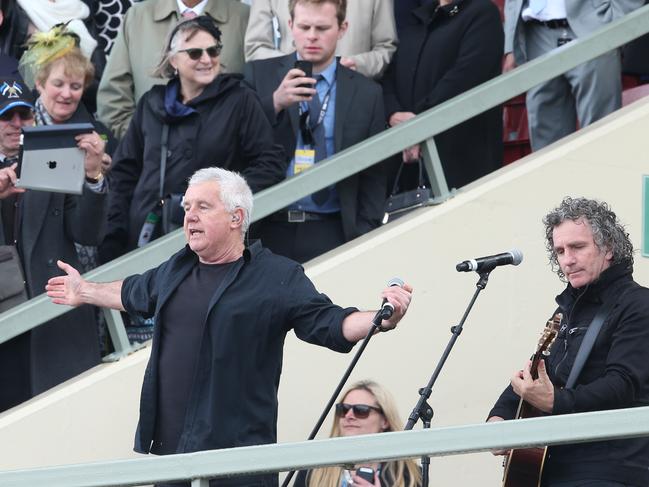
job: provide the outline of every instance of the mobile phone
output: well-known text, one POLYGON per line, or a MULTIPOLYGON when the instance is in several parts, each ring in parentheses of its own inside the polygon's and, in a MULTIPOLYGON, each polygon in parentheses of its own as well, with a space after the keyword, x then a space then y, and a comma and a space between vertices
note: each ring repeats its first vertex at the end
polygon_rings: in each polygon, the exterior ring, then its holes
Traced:
MULTIPOLYGON (((312 78, 313 68, 313 64, 311 61, 301 60, 295 60, 294 68, 302 70, 305 74, 305 78, 306 77, 312 78)), ((313 88, 313 84, 302 84, 297 87, 313 88)))
POLYGON ((374 471, 372 468, 366 467, 359 467, 356 471, 356 475, 371 483, 375 482, 374 481, 374 471))

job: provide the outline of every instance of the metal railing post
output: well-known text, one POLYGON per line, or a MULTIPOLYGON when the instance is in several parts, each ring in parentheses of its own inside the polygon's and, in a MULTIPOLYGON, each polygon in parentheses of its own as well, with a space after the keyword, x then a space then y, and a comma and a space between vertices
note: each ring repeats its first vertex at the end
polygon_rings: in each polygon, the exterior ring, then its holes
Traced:
POLYGON ((116 361, 123 357, 128 355, 145 346, 137 342, 133 344, 130 343, 120 311, 104 308, 102 310, 104 315, 111 340, 114 348, 114 352, 102 358, 103 362, 111 362, 116 361))
POLYGON ((430 137, 421 144, 421 154, 423 161, 423 168, 428 176, 432 191, 435 196, 434 203, 440 203, 451 197, 440 157, 433 137, 430 137))

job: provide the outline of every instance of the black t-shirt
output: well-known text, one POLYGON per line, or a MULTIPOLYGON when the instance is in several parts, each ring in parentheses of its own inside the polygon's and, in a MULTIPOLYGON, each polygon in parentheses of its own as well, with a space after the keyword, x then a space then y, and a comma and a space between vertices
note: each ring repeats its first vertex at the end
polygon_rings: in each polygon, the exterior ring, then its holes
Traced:
POLYGON ((235 262, 224 264, 206 264, 198 263, 178 287, 162 310, 160 322, 161 330, 160 337, 157 409, 154 440, 152 452, 156 454, 175 454, 183 427, 188 403, 195 375, 196 360, 199 355, 210 300, 223 281, 228 271, 235 262))

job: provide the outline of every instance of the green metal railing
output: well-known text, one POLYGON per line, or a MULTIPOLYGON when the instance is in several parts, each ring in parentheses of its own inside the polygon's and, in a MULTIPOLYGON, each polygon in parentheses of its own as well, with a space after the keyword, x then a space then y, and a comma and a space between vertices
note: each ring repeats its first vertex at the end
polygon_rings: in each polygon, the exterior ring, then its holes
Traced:
POLYGON ((552 445, 611 439, 649 436, 649 407, 630 409, 605 411, 491 423, 435 428, 427 430, 399 432, 292 443, 248 447, 127 460, 12 471, 0 473, 0 484, 4 487, 96 487, 144 485, 155 482, 192 480, 192 487, 208 487, 208 479, 227 476, 284 471, 331 465, 353 465, 369 461, 419 457, 425 455, 434 457, 540 445, 552 445))

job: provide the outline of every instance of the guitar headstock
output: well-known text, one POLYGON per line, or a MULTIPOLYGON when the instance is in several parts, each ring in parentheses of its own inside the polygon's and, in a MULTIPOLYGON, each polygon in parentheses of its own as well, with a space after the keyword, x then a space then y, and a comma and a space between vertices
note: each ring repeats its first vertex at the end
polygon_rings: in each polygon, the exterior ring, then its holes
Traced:
POLYGON ((562 313, 556 313, 546 324, 544 329, 541 334, 537 347, 536 355, 540 354, 545 355, 549 355, 549 350, 556 338, 558 334, 563 316, 562 313))
POLYGON ((537 377, 538 362, 544 357, 550 354, 549 349, 557 338, 563 317, 562 313, 556 313, 546 324, 541 334, 537 347, 537 349, 532 359, 531 371, 533 378, 537 377))

